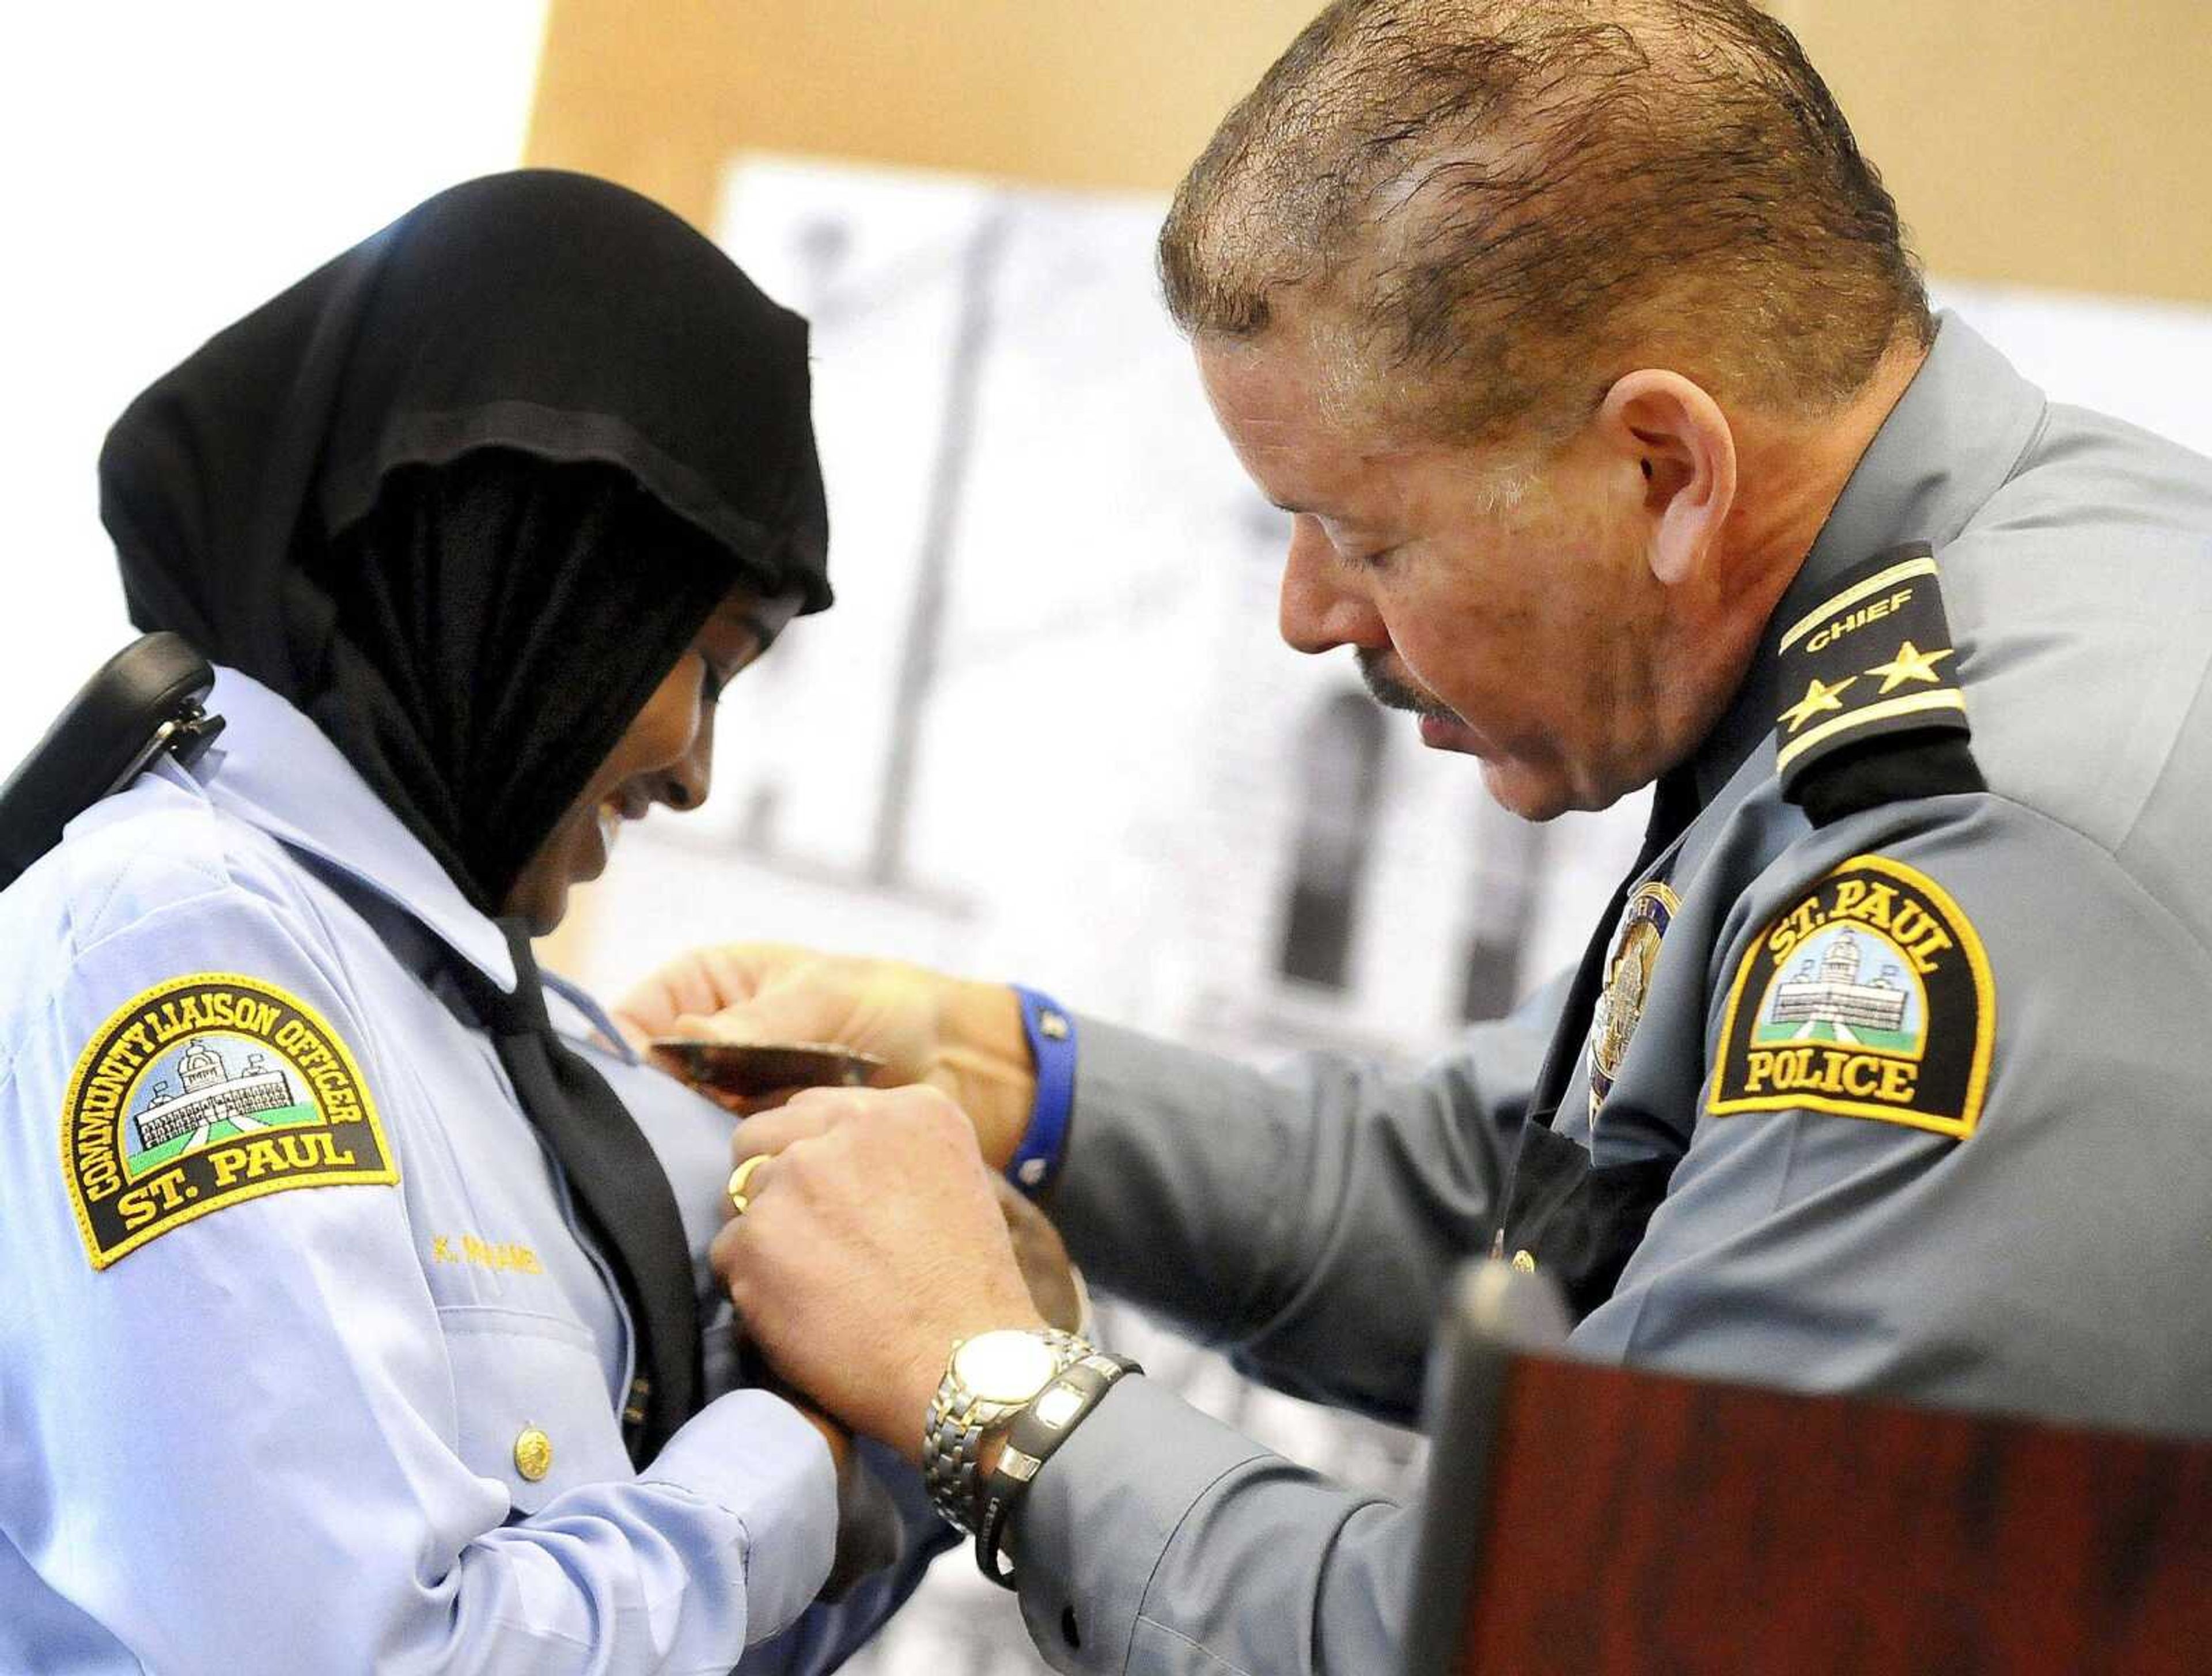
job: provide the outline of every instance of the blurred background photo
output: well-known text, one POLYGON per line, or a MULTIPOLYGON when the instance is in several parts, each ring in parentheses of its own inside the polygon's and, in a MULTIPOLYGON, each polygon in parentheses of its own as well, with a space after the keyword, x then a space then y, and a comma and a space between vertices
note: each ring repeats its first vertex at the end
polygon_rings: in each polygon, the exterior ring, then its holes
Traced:
MULTIPOLYGON (((1492 807, 1466 763, 1432 754, 1364 696, 1348 659, 1303 660, 1276 640, 1273 601, 1287 521, 1249 487, 1219 436, 1158 297, 1151 246, 1170 191, 1218 121, 1311 14, 1306 0, 1127 0, 1110 6, 844 0, 492 0, 167 6, 88 2, 10 19, 0 89, 17 204, 3 333, 12 597, 0 617, 0 760, 18 760, 76 684, 131 635, 97 510, 93 466, 105 429, 135 393, 246 309, 444 185, 523 162, 587 170, 645 191, 720 240, 765 289, 814 321, 815 412, 830 489, 839 608, 795 630, 725 698, 712 802, 703 814, 646 823, 544 950, 547 962, 608 996, 690 943, 763 936, 892 955, 1041 985, 1088 1011, 1255 1058, 1327 1046, 1419 1060, 1568 965, 1643 826, 1638 807, 1528 826, 1492 807)), ((2195 1, 1784 0, 1770 8, 1797 31, 1897 198, 1935 291, 2050 392, 2212 450, 2212 122, 2202 103, 2212 47, 2195 1)), ((1207 1351, 1159 1336, 1107 1301, 1107 1337, 1265 1442, 1356 1484, 1400 1489, 1419 1470, 1415 1439, 1256 1390, 1207 1351)), ((856 1669, 982 1675, 1039 1670, 1013 1606, 956 1554, 856 1669)))

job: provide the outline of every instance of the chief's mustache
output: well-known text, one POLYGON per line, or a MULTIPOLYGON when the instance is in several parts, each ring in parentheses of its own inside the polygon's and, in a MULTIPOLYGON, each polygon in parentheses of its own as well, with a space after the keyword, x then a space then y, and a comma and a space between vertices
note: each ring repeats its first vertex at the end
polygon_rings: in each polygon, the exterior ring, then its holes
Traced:
POLYGON ((1355 655, 1364 685, 1377 703, 1388 708, 1446 720, 1458 720, 1456 714, 1437 699, 1393 673, 1385 665, 1386 653, 1373 648, 1360 648, 1355 655))

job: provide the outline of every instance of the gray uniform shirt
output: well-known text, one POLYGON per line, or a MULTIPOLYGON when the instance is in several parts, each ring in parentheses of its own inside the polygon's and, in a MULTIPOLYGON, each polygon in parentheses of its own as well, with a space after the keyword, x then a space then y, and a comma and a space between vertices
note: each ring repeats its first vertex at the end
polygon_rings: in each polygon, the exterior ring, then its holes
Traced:
MULTIPOLYGON (((2197 867, 2212 821, 2212 727, 2204 690, 2212 588, 2212 462, 2110 418, 2051 403, 1958 320, 1946 317, 1929 358, 1864 457, 1774 621, 1770 649, 1861 562, 1913 540, 1932 545, 1956 650, 1942 672, 1963 689, 1985 791, 1889 801, 1818 828, 1779 795, 1776 725, 1802 702, 1780 658, 1765 655, 1692 765, 1705 808, 1656 868, 1677 899, 1592 1135, 1584 1051, 1556 1124, 1603 1164, 1657 1157, 1674 1165, 1666 1193, 1613 1293, 1579 1323, 1571 1343, 1588 1357, 1815 1390, 1875 1392, 2130 1427, 2212 1434, 2212 1307, 2204 1282, 2212 1216, 2212 1125, 2197 1061, 2212 992, 2212 908, 2197 867), (1987 1056, 1970 1134, 1809 1106, 1720 1112, 1731 992, 1844 863, 1872 856, 1935 888, 1978 947, 1986 994, 1970 1009, 1929 983, 1917 1001, 1926 1030, 1970 1031, 1987 1056)), ((1449 1274, 1491 1240, 1519 1113, 1559 1006, 1555 992, 1414 1076, 1319 1057, 1271 1076, 1085 1021, 1071 1148, 1052 1208, 1079 1261, 1104 1285, 1164 1313, 1281 1388, 1401 1419, 1416 1412, 1425 1347, 1449 1274)), ((1048 1659, 1067 1671, 1370 1673, 1395 1667, 1418 1513, 1329 1484, 1135 1378, 1122 1381, 1037 1478, 1014 1533, 1026 1622, 1048 1659)))

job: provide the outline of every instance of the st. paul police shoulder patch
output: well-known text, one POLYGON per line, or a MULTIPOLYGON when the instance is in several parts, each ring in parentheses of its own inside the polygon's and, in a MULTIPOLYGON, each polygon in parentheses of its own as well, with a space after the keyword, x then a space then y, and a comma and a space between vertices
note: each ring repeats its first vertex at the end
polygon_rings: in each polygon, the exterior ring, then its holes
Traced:
POLYGON ((226 973, 184 976, 143 992, 108 1017, 80 1057, 65 1096, 61 1138, 63 1165, 90 1263, 100 1270, 179 1226, 239 1202, 293 1188, 399 1180, 373 1100, 347 1045, 316 1012, 285 991, 256 979, 226 973))
POLYGON ((1729 992, 1708 1109, 1713 1114, 1809 1109, 1891 1122, 1962 1138, 1972 1134, 1982 1107, 1994 1040, 1996 1003, 1989 965, 1975 929, 1949 895, 1923 873, 1888 858, 1863 854, 1836 868, 1769 925, 1745 954, 1729 992))

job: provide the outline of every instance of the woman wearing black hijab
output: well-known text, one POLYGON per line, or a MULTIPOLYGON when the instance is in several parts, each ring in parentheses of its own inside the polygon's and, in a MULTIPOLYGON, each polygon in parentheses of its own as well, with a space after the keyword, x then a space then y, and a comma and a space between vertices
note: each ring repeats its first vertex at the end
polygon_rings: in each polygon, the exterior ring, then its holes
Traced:
POLYGON ((794 1619, 823 1580, 836 1521, 830 1452, 798 1411, 760 1391, 733 1391, 727 1331, 701 1255, 720 1216, 727 1119, 621 1052, 588 1001, 541 981, 528 952, 629 819, 707 795, 716 693, 797 613, 828 606, 825 503, 809 422, 805 327, 674 216, 604 181, 529 172, 478 181, 436 197, 220 335, 137 401, 109 436, 100 484, 135 623, 180 632, 216 664, 222 740, 191 772, 167 764, 94 808, 0 900, 9 969, 0 979, 0 1265, 14 1282, 0 1300, 0 1667, 83 1671, 720 1670, 794 1619))

